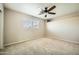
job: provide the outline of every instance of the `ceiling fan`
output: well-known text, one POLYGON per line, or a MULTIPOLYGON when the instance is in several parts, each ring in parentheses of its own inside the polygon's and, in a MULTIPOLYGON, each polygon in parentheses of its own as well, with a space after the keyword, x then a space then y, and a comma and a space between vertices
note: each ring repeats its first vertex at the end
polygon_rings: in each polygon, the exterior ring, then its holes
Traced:
MULTIPOLYGON (((54 15, 57 13, 51 12, 51 11, 57 7, 55 5, 53 6, 48 9, 48 7, 45 7, 44 11, 43 9, 42 9, 39 14, 40 15, 46 13, 54 15)), ((47 15, 44 16, 47 17, 47 15)))

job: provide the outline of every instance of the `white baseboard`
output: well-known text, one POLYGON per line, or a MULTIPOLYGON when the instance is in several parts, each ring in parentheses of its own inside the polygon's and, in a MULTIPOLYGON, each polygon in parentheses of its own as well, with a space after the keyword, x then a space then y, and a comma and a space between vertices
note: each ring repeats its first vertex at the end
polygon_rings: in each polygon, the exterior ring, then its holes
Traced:
POLYGON ((7 46, 16 44, 28 41, 30 40, 22 40, 24 41, 19 41, 7 44, 4 44, 4 46, 7 46))
POLYGON ((75 44, 79 44, 79 42, 74 41, 66 40, 60 38, 54 37, 50 38, 52 37, 48 37, 46 38, 53 39, 62 40, 63 41, 75 44))
POLYGON ((61 39, 62 41, 71 42, 69 43, 79 44, 79 42, 67 40, 61 39))
POLYGON ((4 48, 6 46, 8 46, 21 43, 30 41, 35 40, 37 39, 30 39, 28 40, 19 41, 7 44, 4 44, 4 48))
MULTIPOLYGON (((72 41, 61 39, 59 39, 55 37, 52 38, 48 37, 44 37, 47 38, 52 39, 56 39, 60 40, 71 43, 78 44, 79 44, 79 42, 72 41)), ((17 44, 22 43, 27 41, 31 41, 29 40, 24 40, 22 41, 15 42, 7 44, 3 45, 6 46, 17 44)), ((34 38, 34 40, 35 40, 35 39, 34 38)))

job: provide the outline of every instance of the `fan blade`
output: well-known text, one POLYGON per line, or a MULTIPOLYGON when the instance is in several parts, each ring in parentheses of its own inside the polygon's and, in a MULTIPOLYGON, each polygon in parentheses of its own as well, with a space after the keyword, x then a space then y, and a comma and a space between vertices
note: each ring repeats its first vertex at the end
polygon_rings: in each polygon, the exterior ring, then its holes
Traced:
POLYGON ((56 13, 49 12, 49 14, 51 14, 55 15, 56 13))
POLYGON ((54 9, 55 8, 57 7, 55 5, 53 6, 52 7, 48 9, 48 12, 54 9))
POLYGON ((51 12, 47 12, 50 14, 56 15, 55 14, 57 13, 51 12))
POLYGON ((47 22, 51 22, 53 20, 51 19, 47 19, 47 22))
POLYGON ((39 15, 44 14, 44 10, 42 9, 39 14, 39 15))

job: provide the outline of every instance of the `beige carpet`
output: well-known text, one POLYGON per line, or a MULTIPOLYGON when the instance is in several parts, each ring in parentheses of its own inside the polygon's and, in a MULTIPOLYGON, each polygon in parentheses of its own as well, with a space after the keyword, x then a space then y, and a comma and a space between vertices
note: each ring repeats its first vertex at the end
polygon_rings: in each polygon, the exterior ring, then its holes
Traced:
POLYGON ((47 55, 45 54, 50 55, 60 55, 67 54, 65 55, 69 54, 73 55, 71 54, 79 54, 79 45, 77 44, 75 44, 63 41, 55 39, 42 38, 40 39, 33 40, 26 42, 25 42, 18 44, 12 45, 5 47, 5 49, 4 50, 0 50, 1 54, 6 54, 4 55, 8 54, 6 55, 13 55, 11 54, 16 55, 47 55))

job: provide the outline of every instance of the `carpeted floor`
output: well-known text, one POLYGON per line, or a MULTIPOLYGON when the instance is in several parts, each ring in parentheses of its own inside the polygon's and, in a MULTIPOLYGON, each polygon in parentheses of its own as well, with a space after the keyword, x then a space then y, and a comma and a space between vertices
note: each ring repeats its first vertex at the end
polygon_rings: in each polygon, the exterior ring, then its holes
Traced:
POLYGON ((5 49, 4 50, 0 50, 1 54, 8 55, 65 55, 66 54, 67 55, 72 54, 70 55, 75 54, 79 54, 79 45, 77 44, 75 44, 63 41, 55 39, 42 38, 40 39, 32 40, 27 42, 19 43, 21 44, 16 44, 5 47, 5 49))

